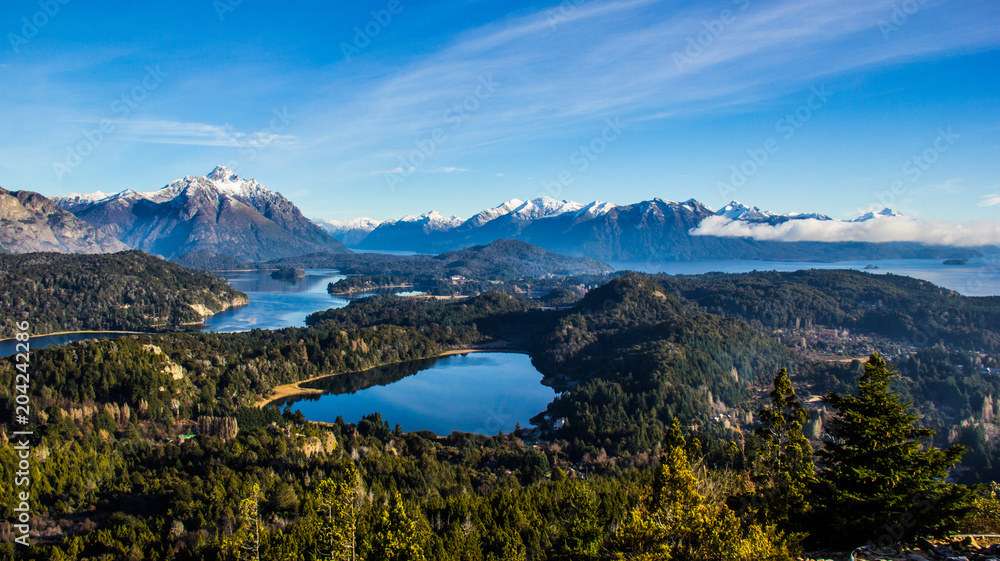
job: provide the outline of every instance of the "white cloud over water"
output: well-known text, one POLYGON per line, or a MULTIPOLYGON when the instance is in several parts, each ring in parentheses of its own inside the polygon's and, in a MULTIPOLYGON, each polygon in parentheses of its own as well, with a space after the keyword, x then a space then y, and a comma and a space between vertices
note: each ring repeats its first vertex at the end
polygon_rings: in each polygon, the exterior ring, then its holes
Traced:
POLYGON ((831 242, 916 242, 928 244, 970 247, 990 245, 1000 245, 1000 223, 986 220, 963 224, 959 224, 946 221, 931 221, 902 216, 882 218, 859 222, 814 219, 792 220, 776 225, 733 220, 717 216, 706 219, 696 228, 691 231, 691 235, 751 238, 757 240, 796 242, 808 241, 831 242))

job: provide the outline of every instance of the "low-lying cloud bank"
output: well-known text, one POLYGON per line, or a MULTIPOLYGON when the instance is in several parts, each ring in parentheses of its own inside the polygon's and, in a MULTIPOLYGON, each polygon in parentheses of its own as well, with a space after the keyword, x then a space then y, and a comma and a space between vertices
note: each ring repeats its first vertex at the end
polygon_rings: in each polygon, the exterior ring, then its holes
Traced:
POLYGON ((1000 222, 984 220, 967 224, 956 224, 945 221, 926 221, 904 216, 888 217, 860 222, 809 219, 791 220, 776 225, 728 219, 720 215, 706 219, 689 232, 693 235, 750 238, 757 240, 796 242, 808 241, 827 242, 917 242, 926 244, 970 247, 1000 245, 1000 222))

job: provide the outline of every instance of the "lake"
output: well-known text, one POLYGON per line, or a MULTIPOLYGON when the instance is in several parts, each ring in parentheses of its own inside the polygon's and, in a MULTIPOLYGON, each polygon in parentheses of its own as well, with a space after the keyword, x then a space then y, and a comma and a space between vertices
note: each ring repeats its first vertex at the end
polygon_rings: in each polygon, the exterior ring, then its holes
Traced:
POLYGON ((333 270, 305 270, 305 277, 292 282, 273 279, 268 271, 228 272, 222 274, 233 288, 247 294, 249 298, 249 305, 216 314, 206 319, 204 330, 214 332, 229 332, 248 331, 252 329, 276 329, 305 326, 305 319, 310 313, 347 306, 349 299, 330 295, 327 291, 328 284, 346 277, 333 270))
POLYGON ((385 366, 363 372, 333 376, 302 385, 328 391, 321 396, 297 397, 284 401, 313 421, 334 422, 339 414, 348 423, 355 423, 364 416, 377 412, 393 426, 398 422, 404 431, 430 430, 439 435, 447 435, 455 430, 490 435, 502 430, 506 433, 513 431, 518 423, 525 428, 531 427, 530 418, 544 410, 556 395, 555 390, 541 384, 542 375, 535 369, 527 355, 515 353, 483 352, 449 356, 385 366))

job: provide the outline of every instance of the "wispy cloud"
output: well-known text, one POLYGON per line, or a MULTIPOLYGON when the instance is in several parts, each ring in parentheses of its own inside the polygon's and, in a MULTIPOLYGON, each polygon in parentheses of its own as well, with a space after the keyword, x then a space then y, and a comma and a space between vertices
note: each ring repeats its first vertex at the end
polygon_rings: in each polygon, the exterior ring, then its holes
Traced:
POLYGON ((237 131, 228 125, 216 125, 203 123, 150 120, 123 121, 123 130, 133 141, 154 143, 228 147, 250 147, 259 148, 268 146, 293 144, 295 140, 294 136, 275 133, 268 130, 245 132, 237 131))
POLYGON ((467 172, 470 170, 458 167, 450 166, 444 166, 426 170, 427 173, 446 173, 467 172))
POLYGON ((983 207, 989 207, 994 206, 1000 204, 1000 193, 994 193, 983 196, 981 201, 977 203, 978 206, 983 207))
POLYGON ((468 169, 452 166, 445 166, 426 169, 415 168, 411 166, 406 168, 398 167, 390 169, 373 171, 369 174, 374 175, 399 174, 408 175, 414 173, 451 173, 468 172, 468 169))
POLYGON ((812 219, 792 220, 776 225, 729 220, 723 217, 710 217, 690 232, 693 235, 749 238, 757 240, 792 242, 812 241, 825 242, 917 242, 929 244, 971 247, 1000 244, 1000 223, 993 221, 980 221, 968 224, 961 224, 945 221, 930 221, 901 216, 856 222, 812 219))
POLYGON ((412 141, 440 126, 450 135, 444 151, 476 149, 489 144, 589 128, 599 116, 619 114, 633 120, 658 119, 750 105, 796 92, 826 78, 859 68, 908 61, 947 52, 977 50, 1000 44, 1000 33, 991 21, 968 10, 951 10, 944 4, 928 2, 904 32, 887 42, 879 30, 878 20, 891 18, 896 0, 821 0, 805 3, 790 0, 768 3, 748 2, 709 8, 702 4, 682 9, 657 1, 603 2, 593 0, 582 5, 553 29, 545 10, 468 31, 437 51, 362 84, 357 99, 328 117, 340 126, 322 126, 329 132, 317 140, 338 150, 371 144, 396 147, 397 153, 412 150, 412 141), (502 84, 494 96, 478 105, 462 128, 450 129, 448 110, 472 94, 480 78, 489 75, 502 84), (686 49, 706 31, 704 22, 718 18, 723 7, 736 14, 709 45, 696 47, 690 63, 679 70, 672 54, 688 55, 686 49))

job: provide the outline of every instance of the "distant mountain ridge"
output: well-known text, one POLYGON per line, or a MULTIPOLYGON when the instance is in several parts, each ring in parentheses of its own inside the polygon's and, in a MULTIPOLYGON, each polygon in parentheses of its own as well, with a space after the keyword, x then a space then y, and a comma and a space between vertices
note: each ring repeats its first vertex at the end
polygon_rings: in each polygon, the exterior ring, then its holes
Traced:
POLYGON ((25 253, 51 251, 66 253, 105 253, 122 251, 129 248, 111 235, 100 231, 61 208, 51 199, 31 191, 8 191, 0 187, 0 253, 25 253))
MULTIPOLYGON (((658 198, 628 205, 619 205, 598 201, 586 204, 541 197, 530 201, 512 199, 492 208, 486 209, 463 221, 455 217, 446 219, 434 212, 415 217, 365 224, 364 228, 352 228, 345 222, 337 229, 327 229, 335 236, 362 250, 405 250, 428 253, 440 253, 488 243, 498 239, 517 239, 561 254, 590 256, 598 259, 623 261, 718 259, 807 260, 826 261, 895 258, 935 258, 957 255, 975 255, 974 249, 936 246, 905 242, 872 243, 860 242, 790 242, 691 234, 707 219, 773 226, 799 220, 835 221, 828 216, 817 213, 776 214, 734 201, 717 211, 693 199, 682 202, 667 201, 658 198)), ((854 222, 902 216, 899 212, 886 209, 858 217, 854 222)))
POLYGON ((205 176, 187 176, 155 191, 137 192, 129 189, 113 195, 101 193, 55 197, 54 202, 104 233, 112 235, 130 247, 169 258, 188 253, 206 251, 255 262, 316 252, 347 253, 349 249, 304 216, 296 206, 280 194, 271 191, 255 180, 242 178, 220 165, 205 176))

